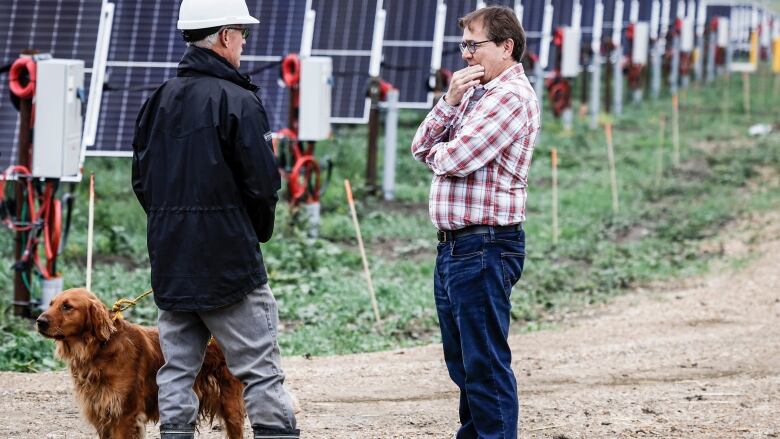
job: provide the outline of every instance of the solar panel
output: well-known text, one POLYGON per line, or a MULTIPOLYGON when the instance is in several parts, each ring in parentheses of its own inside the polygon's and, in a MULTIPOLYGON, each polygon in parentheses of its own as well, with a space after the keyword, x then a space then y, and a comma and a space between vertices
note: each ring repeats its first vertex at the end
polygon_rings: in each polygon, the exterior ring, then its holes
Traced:
POLYGON ((715 5, 708 5, 706 9, 707 22, 708 27, 711 23, 711 22, 714 17, 729 17, 731 8, 732 7, 728 5, 719 4, 715 5))
POLYGON ((447 7, 447 11, 445 23, 444 42, 442 56, 442 67, 454 72, 463 68, 466 66, 458 46, 462 39, 463 32, 458 25, 458 19, 475 10, 477 5, 475 0, 445 0, 447 7))
POLYGON ((583 45, 589 44, 592 38, 596 0, 582 0, 581 3, 582 8, 581 29, 581 41, 583 45))
MULTIPOLYGON (((186 47, 176 27, 178 16, 179 2, 163 2, 152 0, 117 0, 105 82, 110 86, 104 89, 101 114, 95 145, 87 153, 91 155, 129 155, 136 116, 142 104, 155 88, 176 74, 176 68, 186 47)), ((279 69, 275 64, 287 54, 299 51, 305 11, 305 0, 292 0, 285 2, 266 0, 249 0, 249 12, 260 19, 260 25, 252 26, 249 38, 244 48, 240 70, 251 75, 253 80, 260 88, 259 94, 267 111, 272 129, 277 130, 287 125, 288 92, 278 83, 279 69)))
POLYGON ((650 22, 651 18, 652 8, 652 1, 639 1, 639 9, 638 16, 640 22, 650 22))
POLYGON ((604 8, 603 13, 603 25, 602 27, 603 37, 610 37, 614 26, 614 15, 616 4, 616 0, 604 0, 603 3, 604 8))
POLYGON ((495 5, 508 7, 510 8, 514 8, 515 4, 515 0, 487 0, 484 2, 486 6, 491 6, 495 5))
POLYGON ((629 0, 624 0, 623 5, 623 11, 621 27, 621 45, 622 51, 624 55, 628 55, 629 44, 626 30, 628 26, 631 22, 631 12, 632 2, 629 0))
POLYGON ((369 69, 372 53, 372 48, 375 19, 378 10, 381 6, 381 0, 312 0, 311 8, 316 12, 316 16, 311 54, 317 56, 330 56, 333 62, 333 79, 331 122, 336 123, 366 123, 368 119, 369 102, 366 96, 368 89, 369 69))
POLYGON ((399 89, 399 108, 425 108, 431 105, 432 96, 428 87, 428 80, 430 75, 435 23, 438 0, 393 0, 386 3, 387 18, 383 48, 383 56, 381 76, 399 89))
POLYGON ((540 51, 545 4, 544 0, 523 1, 523 27, 526 32, 527 46, 527 53, 532 53, 538 55, 540 51))
POLYGON ((572 25, 571 19, 572 21, 573 8, 574 0, 554 0, 553 3, 554 8, 553 21, 553 29, 562 26, 568 26, 572 25))
MULTIPOLYGON (((80 59, 85 61, 85 86, 89 83, 90 74, 95 52, 103 0, 3 0, 3 4, 0 8, 0 33, 3 37, 0 46, 0 65, 14 61, 23 50, 32 49, 50 53, 57 58, 80 59)), ((16 163, 18 152, 18 113, 10 101, 7 76, 3 75, 0 81, 0 165, 3 171, 7 166, 16 163)))

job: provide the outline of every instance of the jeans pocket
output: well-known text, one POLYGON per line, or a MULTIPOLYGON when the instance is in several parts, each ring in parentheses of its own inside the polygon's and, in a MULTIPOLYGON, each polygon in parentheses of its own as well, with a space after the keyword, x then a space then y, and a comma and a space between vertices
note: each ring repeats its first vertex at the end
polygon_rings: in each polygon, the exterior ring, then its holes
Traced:
POLYGON ((512 287, 518 282, 521 277, 523 269, 525 256, 525 253, 505 252, 501 252, 501 260, 504 286, 507 297, 511 294, 512 287))
POLYGON ((453 259, 466 259, 482 255, 484 251, 484 244, 485 240, 483 235, 471 235, 457 239, 451 244, 450 251, 450 257, 453 259))

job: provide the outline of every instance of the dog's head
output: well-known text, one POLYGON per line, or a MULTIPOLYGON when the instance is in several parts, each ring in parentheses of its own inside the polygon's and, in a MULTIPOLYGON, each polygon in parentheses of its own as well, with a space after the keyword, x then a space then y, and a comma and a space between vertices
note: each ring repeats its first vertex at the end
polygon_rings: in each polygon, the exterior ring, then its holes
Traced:
POLYGON ((102 342, 107 341, 115 330, 115 326, 109 315, 108 310, 95 295, 83 288, 76 288, 64 291, 55 296, 46 312, 40 315, 36 322, 39 333, 46 337, 61 340, 75 339, 84 340, 90 337, 102 342))

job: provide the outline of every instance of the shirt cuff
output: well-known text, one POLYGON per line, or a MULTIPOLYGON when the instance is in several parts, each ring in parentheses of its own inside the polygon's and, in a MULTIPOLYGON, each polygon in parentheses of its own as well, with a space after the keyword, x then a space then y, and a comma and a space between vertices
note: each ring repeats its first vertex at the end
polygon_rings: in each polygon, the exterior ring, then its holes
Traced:
POLYGON ((433 108, 433 113, 437 121, 441 122, 442 124, 446 124, 455 114, 457 107, 447 103, 443 95, 437 103, 433 108))

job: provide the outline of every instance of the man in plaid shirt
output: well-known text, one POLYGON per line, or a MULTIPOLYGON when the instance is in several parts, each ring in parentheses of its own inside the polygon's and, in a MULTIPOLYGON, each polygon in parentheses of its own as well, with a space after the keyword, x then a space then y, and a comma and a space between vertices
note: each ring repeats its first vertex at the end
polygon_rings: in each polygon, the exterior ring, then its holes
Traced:
POLYGON ((460 46, 467 67, 453 74, 449 90, 428 115, 416 133, 412 146, 414 158, 424 163, 434 172, 429 201, 429 215, 438 232, 439 243, 434 278, 434 290, 445 358, 450 376, 460 389, 460 428, 456 438, 517 438, 518 404, 516 379, 511 368, 511 352, 508 342, 511 288, 521 277, 525 254, 525 238, 522 226, 525 216, 527 178, 536 139, 540 129, 540 110, 538 101, 520 63, 526 46, 524 30, 511 9, 494 6, 477 10, 458 20, 464 36, 460 46))

